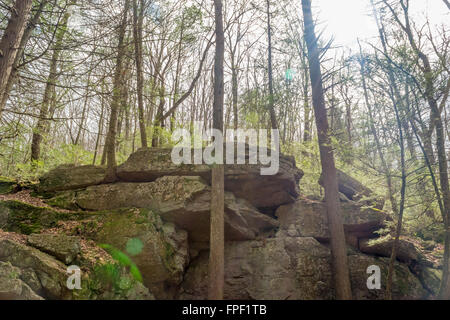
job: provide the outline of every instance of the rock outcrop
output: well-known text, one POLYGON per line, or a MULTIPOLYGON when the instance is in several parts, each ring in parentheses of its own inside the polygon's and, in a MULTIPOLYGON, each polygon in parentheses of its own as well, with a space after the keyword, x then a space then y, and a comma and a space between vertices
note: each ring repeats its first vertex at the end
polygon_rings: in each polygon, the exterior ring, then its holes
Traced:
MULTIPOLYGON (((235 193, 235 196, 248 200, 252 205, 258 208, 270 208, 295 201, 299 193, 298 183, 303 175, 302 171, 296 167, 295 160, 291 157, 281 154, 279 160, 280 164, 278 173, 273 176, 263 176, 260 171, 263 165, 259 164, 225 165, 225 190, 235 193)), ((130 156, 128 160, 117 168, 117 174, 120 180, 130 182, 150 182, 164 176, 202 176, 206 181, 210 181, 210 167, 204 164, 200 165, 187 164, 175 165, 171 159, 171 149, 142 148, 130 156)))
POLYGON ((56 191, 70 190, 77 189, 99 184, 103 182, 105 175, 105 170, 104 168, 91 165, 83 166, 65 165, 61 165, 45 174, 40 178, 40 182, 37 189, 39 193, 50 193, 56 191))
MULTIPOLYGON (((45 299, 130 299, 154 299, 153 295, 142 284, 131 277, 127 270, 118 264, 105 252, 94 246, 85 244, 74 262, 82 268, 81 289, 70 290, 67 284, 68 277, 67 266, 52 255, 27 245, 27 235, 19 239, 12 233, 0 232, 0 299, 40 300, 45 299)), ((40 237, 38 246, 50 247, 45 242, 53 235, 37 234, 32 237, 40 237)), ((37 241, 28 239, 28 243, 37 241)), ((50 243, 55 240, 51 238, 50 243)), ((58 235, 59 238, 65 235, 58 235)))
MULTIPOLYGON (((295 203, 279 207, 276 212, 280 225, 280 232, 290 236, 313 237, 324 242, 329 241, 328 221, 325 204, 322 202, 305 199, 298 199, 295 203)), ((355 202, 351 201, 341 203, 341 214, 344 225, 344 229, 349 238, 372 238, 376 236, 374 232, 383 227, 386 219, 387 215, 381 211, 370 208, 365 208, 355 202)))
MULTIPOLYGON (((107 184, 103 182, 104 169, 92 166, 61 166, 45 175, 36 189, 50 207, 38 207, 12 200, 0 201, 0 228, 9 233, 0 231, 0 298, 19 299, 201 299, 207 298, 211 188, 209 184, 211 167, 204 165, 174 165, 171 160, 171 149, 139 149, 117 168, 119 181, 107 184), (69 264, 80 266, 83 274, 81 290, 68 290, 66 283, 69 264), (9 272, 15 276, 6 279, 9 272)), ((261 165, 225 165, 225 299, 334 299, 334 287, 326 210, 324 203, 299 196, 299 181, 303 174, 291 157, 281 155, 279 174, 272 176, 260 176, 261 165)), ((384 227, 388 217, 372 191, 340 171, 339 178, 342 214, 348 247, 352 291, 355 299, 384 299, 385 283, 392 243, 378 236, 377 230, 384 227), (374 265, 381 268, 382 290, 367 289, 367 268, 374 265)), ((394 299, 423 299, 436 294, 440 281, 436 263, 428 261, 415 244, 402 241, 395 266, 393 293, 394 299)))
MULTIPOLYGON (((225 299, 244 299, 311 300, 334 299, 334 294, 329 249, 312 238, 308 237, 279 237, 263 241, 230 242, 226 244, 225 281, 225 299)), ((353 251, 349 252, 349 264, 353 294, 355 299, 384 299, 384 283, 381 290, 368 290, 367 285, 367 268, 372 265, 376 265, 380 267, 382 274, 386 274, 389 262, 387 258, 378 258, 353 251)), ((203 251, 192 263, 187 272, 179 294, 180 299, 207 299, 208 271, 208 251, 203 251)), ((424 299, 428 294, 419 281, 404 264, 396 263, 395 270, 393 295, 395 299, 424 299)))
MULTIPOLYGON (((67 192, 49 200, 49 203, 54 203, 66 208, 76 207, 91 211, 112 210, 125 207, 147 208, 153 210, 159 214, 163 220, 175 223, 178 227, 188 231, 193 241, 209 241, 209 219, 211 195, 210 188, 201 177, 191 176, 167 176, 159 178, 155 182, 133 183, 120 182, 113 184, 105 184, 94 186, 75 192, 67 192)), ((227 240, 251 240, 277 227, 279 223, 274 219, 261 213, 245 200, 237 198, 231 193, 226 193, 225 198, 225 227, 227 240)))

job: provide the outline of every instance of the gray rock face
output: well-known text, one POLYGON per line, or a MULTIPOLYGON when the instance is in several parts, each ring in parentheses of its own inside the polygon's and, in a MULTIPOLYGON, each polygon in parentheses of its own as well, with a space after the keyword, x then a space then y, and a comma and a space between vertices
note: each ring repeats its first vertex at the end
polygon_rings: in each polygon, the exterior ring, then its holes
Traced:
POLYGON ((72 190, 86 187, 102 183, 105 176, 105 168, 89 165, 85 166, 65 165, 61 165, 45 174, 40 179, 40 183, 38 187, 38 192, 42 193, 67 190, 72 190))
MULTIPOLYGON (((156 211, 166 222, 172 222, 180 228, 189 232, 190 240, 195 241, 209 241, 209 222, 211 194, 210 187, 199 177, 191 176, 185 177, 167 176, 158 179, 154 182, 140 183, 121 183, 93 186, 76 193, 74 200, 78 207, 88 210, 110 210, 125 207, 147 208, 156 211)), ((279 225, 277 221, 261 213, 249 203, 242 199, 237 199, 232 193, 225 193, 225 226, 227 240, 248 240, 273 229, 279 225)))
MULTIPOLYGON (((334 293, 329 249, 312 238, 298 237, 279 237, 263 241, 227 242, 225 254, 227 258, 225 264, 225 299, 248 299, 305 300, 334 299, 334 293)), ((384 288, 382 282, 382 290, 368 290, 367 285, 367 267, 371 265, 378 265, 382 273, 381 278, 385 279, 387 273, 388 259, 384 258, 377 258, 352 251, 349 260, 352 288, 355 299, 384 299, 384 288)), ((202 251, 189 267, 186 273, 185 279, 181 287, 179 298, 184 299, 207 299, 208 271, 208 251, 202 251)), ((394 299, 421 299, 427 294, 418 280, 405 265, 396 264, 393 291, 394 299)))
POLYGON ((25 282, 21 280, 22 272, 20 269, 13 266, 9 263, 4 262, 0 261, 0 300, 43 300, 43 298, 36 294, 25 282))
MULTIPOLYGON (((263 241, 227 242, 225 254, 227 258, 225 262, 225 299, 275 299, 279 300, 292 299, 326 299, 331 291, 329 291, 331 270, 327 261, 329 253, 328 249, 321 245, 315 240, 311 238, 276 238, 263 241)), ((188 269, 182 286, 180 299, 206 299, 207 295, 208 273, 208 252, 204 250, 188 269)))
MULTIPOLYGON (((238 197, 248 200, 252 205, 258 208, 267 207, 271 208, 284 204, 293 202, 299 194, 298 183, 304 173, 296 167, 294 158, 280 154, 280 166, 278 174, 271 176, 262 176, 261 171, 262 165, 252 165, 248 164, 236 165, 225 165, 225 189, 233 193, 238 197)), ((142 148, 130 156, 128 160, 117 168, 117 174, 120 180, 130 182, 151 182, 162 176, 202 176, 206 181, 210 181, 210 167, 207 165, 190 165, 188 164, 176 165, 171 161, 171 149, 146 148, 142 148)))
MULTIPOLYGON (((352 290, 354 299, 361 300, 385 300, 386 282, 389 264, 389 259, 362 254, 353 250, 348 257, 352 290), (376 266, 380 267, 381 273, 381 290, 369 290, 367 287, 367 279, 371 275, 367 273, 368 266, 376 266)), ((430 294, 424 288, 419 280, 409 269, 407 265, 396 262, 394 266, 393 284, 392 291, 393 299, 400 300, 414 300, 425 299, 430 294)))
POLYGON ((0 261, 10 262, 14 266, 21 269, 31 269, 37 277, 38 281, 36 284, 37 288, 33 288, 35 292, 41 296, 47 297, 51 299, 70 299, 71 295, 70 291, 66 288, 66 281, 67 277, 66 272, 66 266, 62 263, 54 258, 38 250, 7 239, 0 239, 0 261))
MULTIPOLYGON (((313 237, 321 241, 328 241, 330 237, 328 227, 328 220, 325 206, 323 202, 313 201, 304 199, 300 199, 292 204, 282 206, 275 211, 280 223, 280 232, 290 236, 313 237)), ((365 209, 353 202, 341 203, 341 215, 344 225, 344 230, 349 237, 357 238, 374 236, 374 232, 382 227, 387 217, 386 214, 378 210, 367 208, 365 209)))
POLYGON ((75 237, 68 236, 63 234, 31 234, 27 240, 29 245, 38 249, 55 257, 60 261, 66 264, 66 265, 70 265, 77 257, 81 250, 79 238, 75 237))

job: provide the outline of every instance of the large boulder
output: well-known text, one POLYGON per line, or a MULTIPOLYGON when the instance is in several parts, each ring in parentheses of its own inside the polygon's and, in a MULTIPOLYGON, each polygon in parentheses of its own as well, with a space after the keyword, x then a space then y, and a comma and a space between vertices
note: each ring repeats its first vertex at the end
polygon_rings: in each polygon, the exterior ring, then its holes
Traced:
MULTIPOLYGON (((274 238, 262 241, 226 242, 225 254, 227 258, 225 262, 225 299, 250 300, 271 299, 269 300, 324 299, 332 298, 331 281, 331 270, 328 262, 329 250, 312 238, 274 238)), ((202 251, 189 267, 180 291, 179 299, 207 299, 208 274, 208 251, 202 251)))
POLYGON ((86 220, 72 226, 72 232, 93 240, 97 243, 110 245, 128 255, 137 266, 143 278, 144 283, 157 298, 162 299, 171 298, 175 289, 181 282, 185 268, 189 261, 187 233, 177 228, 172 223, 163 223, 159 215, 147 209, 130 208, 104 212, 95 213, 91 219, 86 220))
MULTIPOLYGON (((375 239, 361 239, 359 243, 360 247, 360 251, 366 253, 390 258, 393 246, 395 239, 389 236, 384 237, 375 239)), ((416 247, 413 243, 403 239, 399 239, 396 256, 397 260, 402 262, 409 263, 413 261, 419 261, 423 256, 416 247)))
POLYGON ((72 190, 99 184, 103 182, 105 175, 105 168, 91 165, 79 166, 72 165, 63 165, 59 166, 45 174, 40 178, 40 182, 37 189, 39 193, 49 193, 57 191, 72 190))
MULTIPOLYGON (((227 242, 225 248, 225 299, 245 299, 303 300, 334 299, 334 287, 329 249, 312 238, 296 237, 278 237, 261 241, 227 242)), ((385 285, 383 279, 381 290, 368 290, 367 285, 367 268, 372 265, 378 265, 381 270, 381 279, 386 278, 389 261, 385 258, 378 258, 366 255, 350 250, 349 263, 352 288, 355 299, 384 299, 385 285)), ((202 251, 189 267, 181 287, 179 299, 207 299, 208 271, 208 251, 202 251)), ((393 281, 393 299, 420 299, 427 295, 420 282, 409 270, 406 265, 396 263, 393 281)))
POLYGON ((34 280, 28 285, 40 296, 52 299, 70 299, 72 295, 66 284, 67 277, 65 265, 51 256, 36 249, 14 241, 0 238, 0 261, 9 262, 14 266, 22 270, 27 270, 31 273, 27 277, 34 280))
MULTIPOLYGON (((195 241, 209 241, 209 222, 211 195, 210 188, 201 177, 191 176, 184 177, 176 176, 165 176, 153 182, 137 183, 120 183, 92 186, 80 191, 66 193, 58 196, 58 201, 54 202, 67 207, 73 205, 91 211, 110 210, 126 207, 148 208, 158 213, 164 221, 175 223, 178 227, 189 232, 190 240, 195 241)), ((225 193, 225 232, 228 240, 246 240, 253 239, 260 235, 272 230, 278 226, 278 222, 274 219, 261 213, 245 200, 237 198, 232 193, 225 193)))
MULTIPOLYGON (((360 182, 344 172, 338 169, 337 172, 338 184, 339 192, 344 195, 348 199, 354 201, 359 201, 363 199, 365 200, 364 203, 371 205, 377 209, 382 210, 384 205, 384 198, 374 197, 373 191, 369 188, 365 186, 360 182)), ((319 180, 319 184, 323 187, 323 176, 321 175, 319 180)))
MULTIPOLYGON (((277 209, 276 214, 280 223, 280 233, 290 236, 312 237, 325 242, 330 239, 327 214, 326 208, 324 203, 307 199, 298 199, 295 203, 283 206, 277 209)), ((341 215, 345 230, 349 241, 351 238, 374 237, 374 232, 383 227, 384 223, 387 218, 386 214, 376 209, 363 207, 352 201, 341 203, 341 215)))
POLYGON ((55 257, 60 261, 69 266, 77 257, 81 250, 79 238, 78 237, 63 235, 65 234, 31 234, 27 239, 28 245, 36 248, 55 257))
MULTIPOLYGON (((254 206, 258 208, 273 208, 283 204, 293 202, 299 194, 299 189, 298 185, 299 181, 303 175, 302 171, 296 167, 294 158, 280 154, 279 160, 280 164, 278 174, 270 176, 261 175, 261 170, 264 166, 260 164, 225 165, 225 189, 233 193, 238 197, 246 199, 254 206)), ((128 160, 117 168, 117 175, 120 180, 128 182, 151 182, 162 176, 202 176, 206 181, 210 181, 211 168, 207 165, 203 164, 196 165, 192 164, 183 164, 177 165, 172 162, 171 155, 172 149, 148 148, 142 148, 130 156, 128 160)))

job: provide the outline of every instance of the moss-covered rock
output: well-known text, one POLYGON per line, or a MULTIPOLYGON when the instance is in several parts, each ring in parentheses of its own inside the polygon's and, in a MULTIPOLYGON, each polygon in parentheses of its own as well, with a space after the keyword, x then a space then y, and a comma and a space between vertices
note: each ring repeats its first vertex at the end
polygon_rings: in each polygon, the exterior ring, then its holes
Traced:
POLYGON ((80 219, 85 215, 81 213, 62 212, 54 210, 50 208, 33 206, 19 201, 11 200, 0 202, 0 229, 8 231, 26 234, 38 233, 44 229, 49 228, 56 227, 59 221, 63 221, 80 219))
MULTIPOLYGON (((209 221, 211 198, 210 188, 201 177, 187 176, 188 177, 168 176, 158 179, 154 182, 136 183, 125 183, 105 184, 89 187, 84 190, 61 193, 57 197, 50 199, 47 203, 67 208, 74 206, 92 211, 105 210, 112 210, 125 207, 134 207, 151 209, 159 214, 164 221, 175 223, 180 228, 189 232, 191 238, 195 241, 209 241, 209 221)), ((254 239, 258 236, 271 231, 278 226, 278 221, 260 212, 245 200, 237 198, 231 193, 226 192, 225 197, 225 234, 227 240, 243 240, 254 239)))
POLYGON ((44 200, 45 203, 53 207, 59 208, 63 209, 76 211, 80 209, 76 202, 76 197, 77 191, 75 190, 71 190, 67 191, 62 191, 51 194, 53 195, 49 198, 44 200))
POLYGON ((0 195, 2 194, 6 194, 14 192, 18 185, 17 181, 14 180, 6 177, 0 176, 0 195))
POLYGON ((73 290, 73 299, 78 300, 155 300, 154 296, 149 291, 142 283, 133 278, 126 268, 118 263, 114 263, 98 264, 83 276, 81 283, 81 290, 73 290))
POLYGON ((105 175, 105 168, 91 165, 81 166, 77 166, 68 164, 70 165, 61 165, 45 174, 40 179, 40 183, 37 189, 38 192, 43 194, 58 191, 71 190, 83 188, 102 183, 105 175))
POLYGON ((39 280, 35 292, 39 295, 45 298, 56 299, 70 299, 71 293, 66 286, 66 281, 67 277, 66 272, 66 266, 54 258, 36 249, 8 239, 0 239, 0 261, 10 262, 14 266, 23 270, 30 269, 34 272, 39 280))
POLYGON ((70 236, 63 234, 31 234, 27 239, 27 243, 31 246, 36 248, 51 255, 67 265, 71 264, 77 257, 81 250, 80 246, 80 242, 78 237, 70 236))
POLYGON ((181 281, 183 276, 184 270, 188 263, 187 232, 176 228, 172 223, 163 223, 159 215, 148 209, 140 209, 130 208, 92 213, 89 219, 81 221, 73 226, 72 232, 81 236, 92 239, 99 244, 111 245, 130 257, 137 266, 143 277, 144 283, 157 298, 173 298, 174 291, 181 281))
POLYGON ((88 246, 81 252, 80 259, 74 262, 81 267, 81 287, 70 290, 67 286, 68 277, 67 266, 57 260, 52 256, 34 248, 10 239, 0 238, 0 299, 56 299, 61 300, 84 299, 108 300, 113 299, 139 299, 154 299, 154 297, 143 284, 135 279, 126 267, 108 256, 107 260, 99 261, 89 264, 82 262, 93 248, 88 246))

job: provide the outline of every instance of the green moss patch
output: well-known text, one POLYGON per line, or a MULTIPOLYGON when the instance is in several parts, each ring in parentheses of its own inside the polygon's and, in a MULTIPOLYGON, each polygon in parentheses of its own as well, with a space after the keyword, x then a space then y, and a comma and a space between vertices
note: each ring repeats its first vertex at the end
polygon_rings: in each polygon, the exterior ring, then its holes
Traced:
POLYGON ((27 234, 37 233, 44 229, 56 227, 58 225, 58 221, 77 220, 83 218, 83 214, 72 213, 68 212, 60 212, 49 208, 33 206, 16 200, 0 201, 0 227, 6 231, 27 234))

